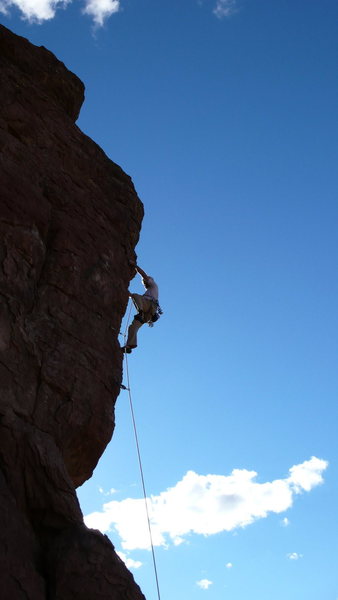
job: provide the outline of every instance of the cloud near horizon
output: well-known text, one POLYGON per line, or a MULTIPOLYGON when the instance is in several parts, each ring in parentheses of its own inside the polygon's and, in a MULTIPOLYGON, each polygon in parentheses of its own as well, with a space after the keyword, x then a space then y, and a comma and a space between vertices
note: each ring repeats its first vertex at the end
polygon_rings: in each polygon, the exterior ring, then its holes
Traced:
POLYGON ((202 589, 207 590, 213 583, 213 582, 207 579, 202 579, 196 582, 196 584, 202 589))
POLYGON ((303 557, 303 555, 296 552, 292 552, 292 553, 287 554, 287 557, 291 560, 298 560, 303 557))
POLYGON ((128 557, 125 553, 117 551, 117 553, 118 555, 125 564, 128 569, 137 569, 141 567, 142 566, 142 562, 133 560, 132 558, 128 557))
MULTIPOLYGON (((323 482, 322 472, 329 466, 327 461, 312 456, 311 459, 290 468, 288 477, 263 483, 256 482, 257 472, 244 469, 234 469, 230 475, 201 475, 189 470, 176 485, 147 500, 151 522, 153 545, 167 547, 171 544, 178 545, 184 542, 189 534, 198 534, 206 536, 245 527, 258 519, 267 517, 268 513, 282 513, 291 507, 295 496, 310 490, 323 482)), ((144 499, 127 498, 121 501, 113 501, 103 504, 102 510, 87 515, 84 519, 88 527, 100 530, 104 533, 115 530, 121 538, 122 547, 126 550, 150 549, 149 535, 145 510, 144 499)))

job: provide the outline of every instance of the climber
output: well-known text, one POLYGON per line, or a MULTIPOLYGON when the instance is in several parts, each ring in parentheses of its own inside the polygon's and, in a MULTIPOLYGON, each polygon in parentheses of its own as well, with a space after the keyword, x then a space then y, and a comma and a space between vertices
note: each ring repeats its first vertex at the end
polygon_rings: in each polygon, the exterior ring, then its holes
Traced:
POLYGON ((160 318, 162 311, 158 302, 158 286, 152 277, 147 274, 138 266, 136 266, 136 272, 138 272, 142 278, 142 282, 147 291, 142 295, 140 295, 135 293, 129 294, 138 312, 134 317, 133 321, 128 329, 128 335, 126 345, 121 349, 125 353, 131 353, 132 349, 137 348, 137 333, 141 326, 146 323, 150 326, 160 318))

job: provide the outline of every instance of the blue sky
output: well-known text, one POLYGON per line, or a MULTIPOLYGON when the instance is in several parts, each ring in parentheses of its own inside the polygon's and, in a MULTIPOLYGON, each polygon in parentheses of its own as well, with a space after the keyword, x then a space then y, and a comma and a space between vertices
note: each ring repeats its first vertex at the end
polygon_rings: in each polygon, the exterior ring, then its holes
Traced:
MULTIPOLYGON (((128 358, 132 393, 151 514, 162 600, 223 600, 337 600, 337 446, 336 307, 337 303, 336 100, 336 34, 337 4, 332 0, 242 0, 105 1, 52 3, 48 0, 0 1, 1 22, 12 30, 53 51, 86 84, 86 99, 77 125, 132 177, 146 212, 138 250, 139 264, 158 280, 164 315, 152 330, 145 327, 139 333, 139 348, 128 358)), ((115 434, 92 478, 78 492, 88 525, 102 528, 125 557, 148 600, 157 598, 148 537, 127 391, 117 401, 115 434)), ((130 289, 141 293, 140 279, 135 277, 130 289)))

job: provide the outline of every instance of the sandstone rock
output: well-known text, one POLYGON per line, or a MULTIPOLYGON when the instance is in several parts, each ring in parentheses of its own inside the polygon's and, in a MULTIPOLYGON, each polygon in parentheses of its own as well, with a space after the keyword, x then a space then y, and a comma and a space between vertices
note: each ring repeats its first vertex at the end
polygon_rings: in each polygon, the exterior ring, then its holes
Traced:
POLYGON ((118 334, 128 298, 128 289, 144 210, 130 178, 115 164, 75 124, 84 96, 84 85, 46 49, 36 47, 0 25, 0 182, 0 543, 0 568, 3 600, 39 599, 86 600, 136 600, 145 598, 106 537, 85 527, 75 491, 90 476, 112 435, 114 427, 114 404, 119 393, 122 376, 122 354, 119 347, 118 334))

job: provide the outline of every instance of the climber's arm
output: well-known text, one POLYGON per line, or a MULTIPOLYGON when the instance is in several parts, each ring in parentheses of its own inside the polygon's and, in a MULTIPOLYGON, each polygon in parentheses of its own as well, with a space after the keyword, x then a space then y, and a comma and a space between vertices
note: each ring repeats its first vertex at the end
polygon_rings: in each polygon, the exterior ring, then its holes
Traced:
POLYGON ((140 274, 143 279, 147 280, 149 276, 147 275, 145 271, 138 266, 136 266, 136 269, 139 274, 140 274))

